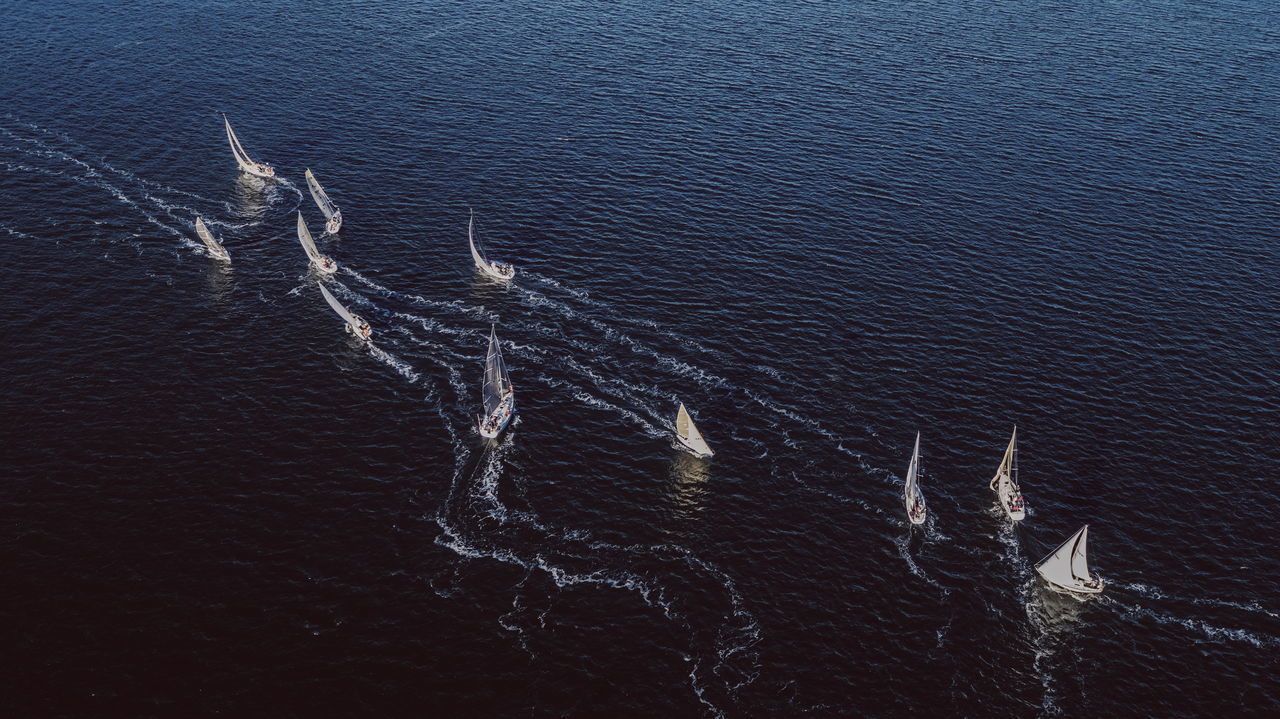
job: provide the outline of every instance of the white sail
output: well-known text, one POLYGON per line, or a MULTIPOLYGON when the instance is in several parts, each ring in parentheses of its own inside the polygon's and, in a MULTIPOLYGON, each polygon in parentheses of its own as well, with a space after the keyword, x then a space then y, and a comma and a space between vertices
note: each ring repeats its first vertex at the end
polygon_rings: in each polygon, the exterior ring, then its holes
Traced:
POLYGON ((920 460, 919 450, 920 446, 920 435, 918 432, 911 459, 909 463, 904 490, 904 501, 908 516, 913 523, 922 523, 924 519, 924 499, 918 484, 918 476, 920 460), (916 513, 915 509, 918 502, 922 510, 916 513))
POLYGON ((1037 571, 1050 583, 1069 590, 1089 593, 1101 591, 1101 582, 1094 580, 1087 567, 1087 535, 1088 525, 1085 525, 1046 557, 1036 564, 1037 571))
POLYGON ((677 414, 676 423, 677 437, 681 443, 696 453, 706 456, 712 456, 714 453, 706 442, 687 411, 683 403, 681 401, 677 414))
POLYGON ((352 313, 333 296, 322 283, 319 286, 324 297, 333 310, 343 319, 347 322, 352 332, 359 337, 367 337, 366 330, 367 324, 362 318, 352 313))
POLYGON ((507 389, 510 385, 509 378, 495 330, 491 327, 491 334, 488 351, 486 356, 483 389, 483 397, 484 409, 486 416, 490 416, 501 407, 503 400, 507 394, 507 389))
POLYGON ((1088 525, 1084 525, 1079 533, 1079 540, 1076 544, 1076 549, 1073 553, 1071 559, 1071 569, 1074 576, 1087 582, 1091 577, 1087 562, 1087 547, 1088 525))
POLYGON ((996 488, 1003 494, 1010 491, 1015 494, 1018 492, 1016 454, 1017 430, 1015 426, 1008 446, 996 474, 992 480, 992 488, 996 488))
POLYGON ((318 250, 302 216, 299 210, 297 217, 297 230, 299 239, 308 257, 314 262, 321 262, 323 257, 318 250))
POLYGON ((990 488, 996 491, 1001 507, 1012 521, 1019 521, 1025 518, 1025 506, 1018 482, 1017 443, 1017 429, 1015 425, 1010 441, 997 472, 990 482, 990 488))
POLYGON ((323 188, 318 182, 311 171, 307 169, 304 174, 311 194, 319 208, 325 216, 327 220, 333 219, 335 215, 339 214, 338 208, 329 198, 323 188))
POLYGON ((221 244, 216 240, 203 222, 201 218, 197 216, 195 223, 196 233, 209 249, 210 254, 216 258, 223 260, 229 260, 229 254, 221 244))
POLYGON ((488 261, 474 237, 473 227, 474 223, 474 215, 472 211, 468 226, 468 237, 471 255, 477 268, 487 275, 500 280, 508 280, 514 278, 515 268, 508 264, 488 261))
POLYGON ((256 176, 268 178, 274 177, 274 169, 263 163, 254 162, 243 148, 224 114, 224 124, 229 143, 237 163, 242 170, 256 176))

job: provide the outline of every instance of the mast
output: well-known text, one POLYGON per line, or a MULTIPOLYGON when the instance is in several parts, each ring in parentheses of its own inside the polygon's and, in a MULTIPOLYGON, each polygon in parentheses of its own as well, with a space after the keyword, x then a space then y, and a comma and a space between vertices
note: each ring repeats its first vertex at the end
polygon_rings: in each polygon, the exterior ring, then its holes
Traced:
POLYGON ((311 194, 314 200, 325 216, 327 220, 332 219, 336 212, 336 207, 327 195, 323 188, 308 168, 305 172, 305 177, 311 194))
POLYGON ((918 488, 919 451, 920 433, 918 432, 908 470, 905 485, 905 499, 908 512, 911 509, 919 493, 918 488))
POLYGON ((491 415, 500 407, 509 385, 507 372, 496 335, 496 328, 491 325, 491 335, 485 363, 485 369, 483 385, 483 399, 486 416, 491 415))
POLYGON ((239 142, 230 125, 229 121, 224 112, 224 122, 229 141, 231 145, 234 154, 239 162, 251 164, 253 161, 249 157, 239 142))
POLYGON ((470 216, 468 226, 468 237, 470 249, 474 261, 479 268, 486 271, 489 271, 489 263, 478 246, 473 234, 474 212, 472 209, 470 216))
POLYGON ((1018 481, 1017 452, 1017 429, 1015 424, 1013 431, 1009 448, 1010 458, 1010 462, 1009 475, 1012 486, 1012 493, 1016 494, 1020 491, 1018 481))
POLYGON ((299 239, 308 257, 314 261, 319 261, 320 254, 305 223, 300 211, 297 214, 297 227, 299 239))
POLYGON ((1073 544, 1070 564, 1072 576, 1083 581, 1089 581, 1091 578, 1087 564, 1087 539, 1088 525, 1086 524, 1078 533, 1073 544))

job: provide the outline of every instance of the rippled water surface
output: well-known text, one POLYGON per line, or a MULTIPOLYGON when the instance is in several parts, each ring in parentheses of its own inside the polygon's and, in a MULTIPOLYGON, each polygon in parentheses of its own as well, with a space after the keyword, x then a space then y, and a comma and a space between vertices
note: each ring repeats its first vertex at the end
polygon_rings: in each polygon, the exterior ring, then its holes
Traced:
POLYGON ((1277 182, 1280 18, 1267 3, 1132 2, 416 3, 11 3, 0 9, 0 303, 4 316, 0 522, 6 700, 14 716, 992 716, 1264 716, 1280 711, 1280 572, 1276 560, 1280 344, 1277 182), (372 347, 353 342, 321 297, 293 230, 298 209, 319 237, 323 222, 301 179, 313 169, 346 217, 341 233, 318 240, 342 267, 328 287, 375 327, 372 347), (489 325, 500 334, 522 411, 502 440, 486 446, 472 428, 489 325), (1110 588, 1088 603, 1047 592, 1032 564, 1084 522, 1090 524, 1090 560, 1110 588), (1016 423, 1029 518, 1014 528, 997 516, 987 484, 1016 423), (901 480, 916 431, 921 431, 930 521, 913 532, 900 509, 901 480), (490 251, 519 267, 509 286, 476 275, 465 248, 468 209, 490 251), (678 451, 670 435, 678 401, 688 404, 717 455, 705 462, 678 451), (221 130, 225 111, 249 153, 278 167, 278 184, 239 175, 221 130), (197 215, 226 243, 232 264, 210 261, 193 233, 197 215))

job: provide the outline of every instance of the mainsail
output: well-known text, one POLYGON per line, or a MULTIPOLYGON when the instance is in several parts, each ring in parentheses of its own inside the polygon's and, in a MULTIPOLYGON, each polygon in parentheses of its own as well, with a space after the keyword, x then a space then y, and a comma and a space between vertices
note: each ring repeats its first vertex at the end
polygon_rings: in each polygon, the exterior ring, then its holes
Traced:
POLYGON ((918 485, 919 455, 920 434, 918 433, 907 473, 904 494, 906 510, 911 513, 918 499, 922 500, 918 485))
POLYGON ((990 485, 992 489, 997 489, 998 483, 1002 484, 1007 480, 1010 486, 1008 493, 1015 496, 1020 492, 1017 480, 1016 441, 1017 430, 1015 426, 1008 446, 999 468, 990 485))
POLYGON ((224 123, 229 142, 238 162, 243 166, 256 164, 249 157, 240 144, 229 123, 229 121, 224 113, 224 123))
POLYGON ((223 259, 229 259, 228 253, 212 235, 200 217, 196 217, 195 224, 196 233, 209 249, 214 256, 223 259))
POLYGON ((319 287, 324 297, 333 310, 349 324, 353 330, 359 332, 361 323, 356 317, 331 294, 322 283, 319 287))
POLYGON ((491 416, 501 405, 510 384, 505 364, 497 338, 495 330, 491 326, 491 334, 488 351, 486 356, 483 389, 483 402, 486 417, 491 416))
POLYGON ((474 261, 478 268, 485 271, 489 270, 488 262, 480 251, 474 238, 473 230, 474 218, 474 213, 472 212, 469 220, 468 231, 468 236, 471 253, 474 261))
POLYGON ((1069 587, 1092 580, 1087 565, 1087 533, 1088 525, 1085 525, 1036 565, 1037 571, 1049 581, 1060 586, 1069 587))
POLYGON ((311 171, 308 168, 305 172, 305 176, 311 195, 327 220, 332 219, 338 211, 338 209, 327 195, 322 187, 315 178, 311 171))
POLYGON ((317 248, 300 211, 298 213, 297 228, 299 239, 308 256, 312 261, 319 262, 323 259, 317 248))
POLYGON ((682 402, 681 402, 677 413, 676 424, 677 435, 681 442, 696 452, 709 456, 714 454, 691 418, 682 402))

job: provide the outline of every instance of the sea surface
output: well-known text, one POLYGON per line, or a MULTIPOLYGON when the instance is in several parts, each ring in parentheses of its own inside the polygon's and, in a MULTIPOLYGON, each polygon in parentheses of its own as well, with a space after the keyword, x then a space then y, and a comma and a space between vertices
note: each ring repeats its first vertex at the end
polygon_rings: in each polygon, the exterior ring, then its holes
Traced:
POLYGON ((1269 717, 1280 713, 1280 514, 1275 497, 1280 468, 1280 16, 1274 4, 1234 0, 711 2, 71 2, 0 5, 0 647, 0 715, 19 717, 1269 717), (474 429, 486 339, 495 326, 518 394, 519 416, 498 442, 484 443, 474 429), (1091 566, 1109 586, 1087 602, 1048 592, 1033 564, 1086 522, 1091 566), (294 231, 298 210, 319 238, 324 224, 302 178, 310 167, 346 217, 340 233, 317 240, 342 268, 329 280, 311 273, 294 231), (988 486, 1015 425, 1028 518, 1015 527, 1000 516, 988 486), (930 520, 914 530, 903 516, 902 478, 919 431, 930 520), (478 276, 465 244, 469 211, 489 252, 518 266, 510 285, 478 276), (678 450, 671 433, 682 400, 717 453, 707 462, 678 450), (375 328, 371 347, 352 340, 318 292, 321 281, 375 328), (249 154, 278 168, 278 183, 239 174, 222 129, 225 112, 249 154), (199 215, 231 252, 230 266, 209 259, 193 232, 199 215))

